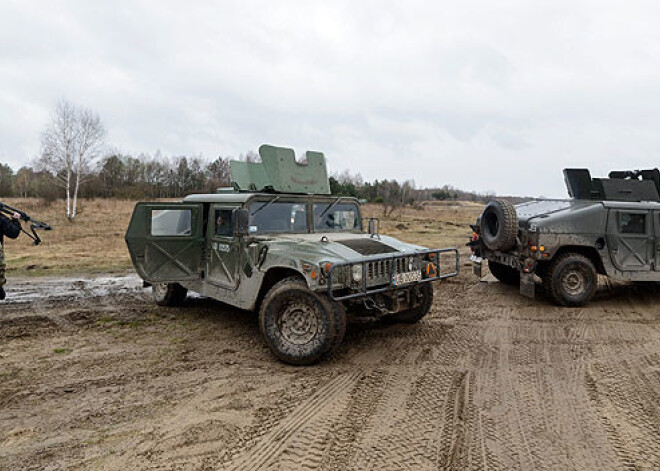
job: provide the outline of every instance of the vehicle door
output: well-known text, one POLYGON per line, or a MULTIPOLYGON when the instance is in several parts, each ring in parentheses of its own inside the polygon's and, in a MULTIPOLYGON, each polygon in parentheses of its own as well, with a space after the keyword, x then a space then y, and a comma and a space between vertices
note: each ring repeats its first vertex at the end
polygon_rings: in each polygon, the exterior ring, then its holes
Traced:
POLYGON ((654 248, 654 227, 651 219, 652 215, 650 211, 645 210, 611 209, 608 219, 608 243, 613 263, 621 271, 650 271, 655 261, 654 248))
POLYGON ((207 260, 207 282, 229 289, 237 289, 239 285, 240 245, 240 239, 234 236, 233 230, 234 226, 233 212, 238 206, 212 205, 210 209, 208 229, 209 253, 207 260))
POLYGON ((654 253, 653 257, 654 263, 654 270, 660 271, 660 210, 656 210, 652 212, 653 223, 654 229, 654 253))
POLYGON ((202 255, 205 239, 203 231, 203 212, 202 204, 174 203, 137 203, 126 236, 126 242, 136 270, 142 278, 150 282, 174 282, 195 280, 200 279, 202 268, 202 255))

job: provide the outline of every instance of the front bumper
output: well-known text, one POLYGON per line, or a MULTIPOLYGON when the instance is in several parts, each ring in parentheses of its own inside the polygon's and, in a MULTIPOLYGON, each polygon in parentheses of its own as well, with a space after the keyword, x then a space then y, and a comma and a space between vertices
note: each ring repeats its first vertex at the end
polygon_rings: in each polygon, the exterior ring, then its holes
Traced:
POLYGON ((405 289, 418 285, 432 282, 458 275, 460 267, 459 251, 455 248, 442 249, 427 250, 391 255, 365 257, 359 260, 333 264, 327 274, 327 292, 329 297, 336 301, 341 301, 366 297, 380 293, 405 289), (405 266, 405 261, 411 258, 422 259, 422 279, 403 284, 396 284, 397 276, 406 273, 405 266), (362 281, 358 284, 354 284, 349 287, 336 285, 333 275, 337 270, 351 270, 358 265, 362 268, 362 281))

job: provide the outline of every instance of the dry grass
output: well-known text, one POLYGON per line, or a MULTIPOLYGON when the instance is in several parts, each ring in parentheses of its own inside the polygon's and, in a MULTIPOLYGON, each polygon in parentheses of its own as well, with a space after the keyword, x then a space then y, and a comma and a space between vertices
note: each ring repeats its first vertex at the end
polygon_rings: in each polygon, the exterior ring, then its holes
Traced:
POLYGON ((43 242, 40 246, 33 246, 28 238, 22 235, 16 240, 5 240, 8 270, 11 275, 43 275, 80 272, 102 273, 124 271, 133 267, 123 238, 135 203, 131 201, 109 200, 81 201, 82 211, 74 222, 68 222, 64 215, 64 204, 60 200, 48 206, 35 199, 5 199, 5 203, 21 209, 36 219, 50 223, 54 231, 40 232, 43 242))
MULTIPOLYGON (((68 222, 64 216, 63 202, 59 201, 47 206, 37 199, 6 199, 5 203, 20 208, 37 219, 50 223, 55 229, 51 232, 42 232, 43 244, 37 247, 32 245, 27 237, 23 236, 16 240, 6 240, 7 263, 10 276, 21 275, 56 275, 70 273, 98 273, 119 272, 131 269, 132 265, 123 239, 135 203, 131 201, 99 199, 81 202, 82 212, 74 222, 68 222)), ((381 233, 396 237, 404 241, 434 248, 452 246, 463 248, 469 233, 468 224, 472 223, 484 208, 481 204, 456 202, 449 204, 425 204, 421 209, 405 208, 395 211, 388 219, 382 216, 382 205, 365 205, 364 216, 381 218, 381 233)))
POLYGON ((483 210, 483 205, 469 202, 451 202, 451 204, 437 203, 428 203, 417 209, 406 207, 396 211, 388 218, 383 217, 382 205, 365 205, 364 212, 366 217, 376 217, 381 219, 381 233, 392 236, 404 241, 433 248, 451 247, 464 248, 471 233, 469 225, 474 223, 483 210))

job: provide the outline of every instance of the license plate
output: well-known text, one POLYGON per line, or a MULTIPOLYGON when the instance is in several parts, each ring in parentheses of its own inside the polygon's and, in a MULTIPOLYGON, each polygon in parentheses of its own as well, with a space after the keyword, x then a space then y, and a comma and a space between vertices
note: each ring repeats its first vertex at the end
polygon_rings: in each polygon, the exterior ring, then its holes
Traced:
POLYGON ((393 276, 393 283, 392 281, 393 286, 398 286, 418 282, 422 280, 422 271, 418 270, 412 272, 400 273, 393 276))

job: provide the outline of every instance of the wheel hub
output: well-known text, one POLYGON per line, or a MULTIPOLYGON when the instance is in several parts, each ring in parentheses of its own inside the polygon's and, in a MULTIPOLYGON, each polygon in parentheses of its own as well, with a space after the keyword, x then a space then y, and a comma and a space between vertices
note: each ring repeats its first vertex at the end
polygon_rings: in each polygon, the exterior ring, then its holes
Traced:
POLYGON ((577 270, 573 270, 566 273, 563 278, 563 285, 568 293, 572 295, 578 295, 582 293, 585 289, 586 284, 586 280, 584 275, 581 271, 577 270))
POLYGON ((316 335, 318 331, 318 320, 313 308, 307 304, 301 301, 292 301, 282 311, 279 317, 278 325, 283 337, 289 342, 298 345, 302 345, 311 341, 316 335))

